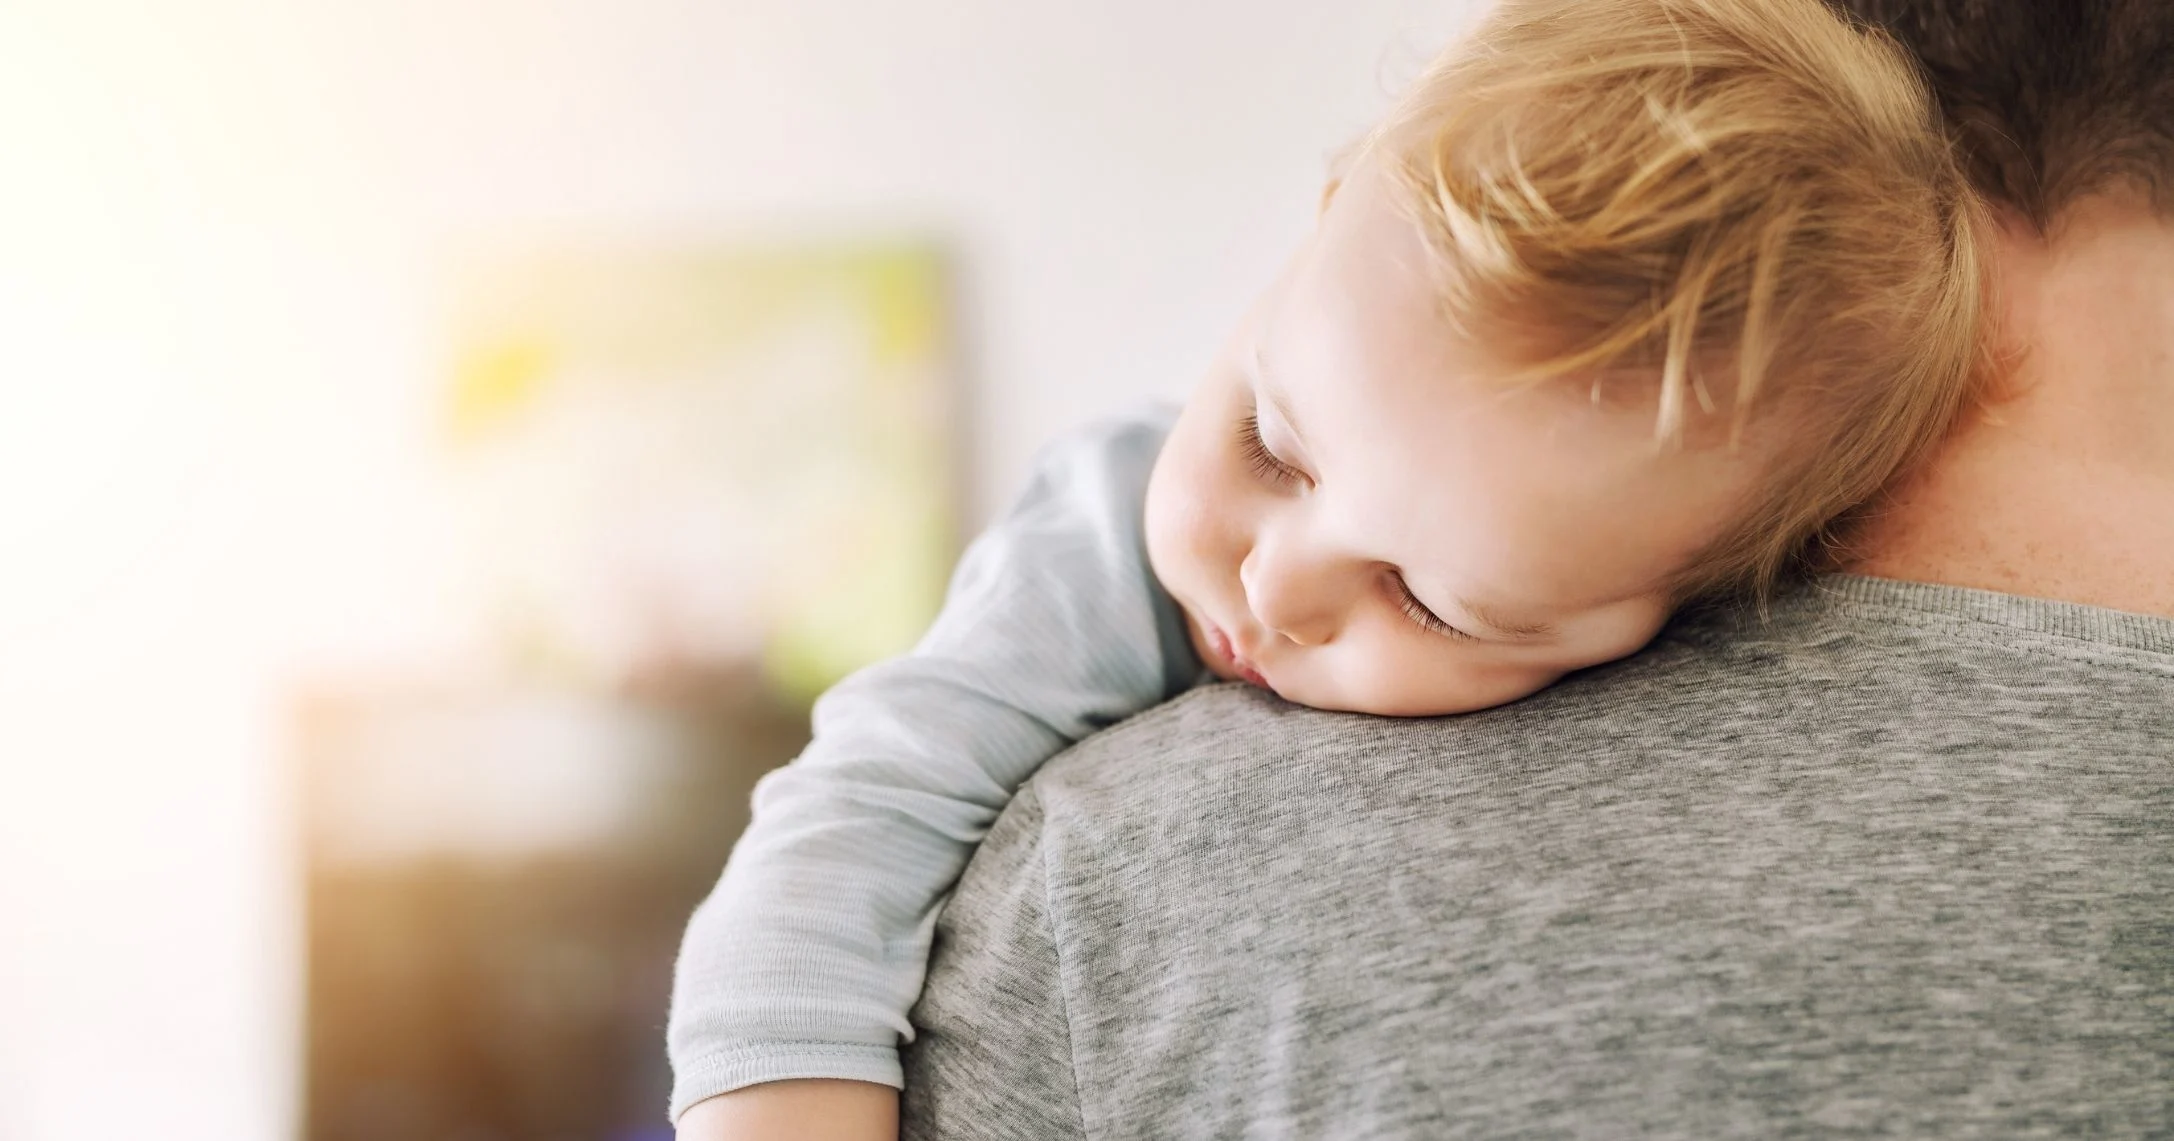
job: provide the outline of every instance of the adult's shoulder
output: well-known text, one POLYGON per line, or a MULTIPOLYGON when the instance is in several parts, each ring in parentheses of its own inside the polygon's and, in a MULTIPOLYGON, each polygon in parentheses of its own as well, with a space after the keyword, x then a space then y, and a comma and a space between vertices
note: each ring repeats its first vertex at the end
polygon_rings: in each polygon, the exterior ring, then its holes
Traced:
MULTIPOLYGON (((1033 778, 1033 879, 1065 1018, 1062 1040, 1088 1135, 1318 1135, 1440 1136, 1516 1122, 1536 1133, 1575 1135, 1610 1121, 1627 1133, 1779 1135, 1811 1121, 1871 1132, 1941 1121, 1991 1135, 2153 1119, 2168 1072, 2163 1046, 2174 994, 2140 951, 2174 902, 2174 833, 2163 810, 2174 790, 2174 624, 1847 584, 1759 615, 1694 615, 1646 651, 1513 705, 1449 719, 1395 720, 1304 710, 1242 685, 1208 686, 1094 736, 1033 778), (2076 1119, 2062 1116, 2078 1088, 2100 1090, 2076 1119)), ((950 923, 991 895, 962 886, 950 923)))
POLYGON ((1837 576, 1806 585, 1765 610, 1717 609, 1684 615, 1640 655, 1584 672, 1516 704, 1473 714, 1416 721, 1308 711, 1235 683, 1198 689, 1083 743, 1045 768, 1036 780, 1054 827, 1082 829, 1112 859, 1138 849, 1107 833, 1167 830, 1160 845, 1183 843, 1190 833, 1233 815, 1254 826, 1286 817, 1329 818, 1352 807, 1338 797, 1395 805, 1424 803, 1446 786, 1572 773, 1610 780, 1672 769, 1763 760, 1769 768, 1858 756, 1903 760, 1963 755, 2165 755, 2174 741, 2174 621, 2056 602, 1925 584, 1837 576))
MULTIPOLYGON (((1160 843, 1184 843, 1219 816, 1238 815, 1254 826, 1279 813, 1333 814, 1349 807, 1325 794, 1397 800, 1416 792, 1404 785, 1435 783, 1413 761, 1463 759, 1513 767, 1589 752, 1595 741, 1623 741, 1625 727, 1758 717, 1762 708, 1762 687, 1736 666, 1759 652, 1755 647, 1700 635, 1662 640, 1638 658, 1595 670, 1519 703, 1476 714, 1430 719, 1403 719, 1325 712, 1288 703, 1238 682, 1202 686, 1090 738, 1044 767, 1034 781, 1049 823, 1062 833, 1070 829, 1166 830, 1160 843)), ((1119 845, 1104 849, 1113 855, 1134 849, 1119 845)))

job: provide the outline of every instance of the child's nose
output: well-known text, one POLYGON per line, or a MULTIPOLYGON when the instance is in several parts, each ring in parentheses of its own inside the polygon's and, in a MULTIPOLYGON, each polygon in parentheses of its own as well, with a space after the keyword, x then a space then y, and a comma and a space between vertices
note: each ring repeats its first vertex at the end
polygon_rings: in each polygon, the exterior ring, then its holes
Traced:
POLYGON ((1264 543, 1255 546, 1240 566, 1240 579, 1248 605, 1257 621, 1278 635, 1304 647, 1323 644, 1333 639, 1338 626, 1331 563, 1285 545, 1264 543))

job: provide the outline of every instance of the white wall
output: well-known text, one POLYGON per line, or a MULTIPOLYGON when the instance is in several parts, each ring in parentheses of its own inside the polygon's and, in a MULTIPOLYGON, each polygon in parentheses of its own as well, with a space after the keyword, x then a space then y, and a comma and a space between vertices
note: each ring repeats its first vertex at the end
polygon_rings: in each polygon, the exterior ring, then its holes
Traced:
POLYGON ((398 208, 424 229, 452 233, 531 225, 614 232, 923 227, 956 236, 980 311, 976 352, 989 431, 980 457, 993 476, 1014 476, 1039 438, 1082 415, 1144 393, 1182 391, 1243 301, 1307 224, 1328 153, 1364 129, 1392 82, 1409 74, 1464 11, 1464 0, 1070 0, 957 0, 921 5, 858 0, 590 3, 355 4, 324 30, 351 116, 398 208))
POLYGON ((436 363, 429 329, 431 273, 447 245, 526 232, 643 239, 795 232, 937 232, 951 237, 967 280, 981 512, 1007 496, 1036 444, 1063 425, 1151 394, 1178 395, 1309 220, 1326 161, 1470 12, 1472 0, 953 0, 924 6, 873 0, 170 0, 16 0, 0 5, 0 922, 0 1141, 154 1137, 270 1141, 292 1133, 297 973, 277 708, 284 676, 311 661, 411 661, 436 649, 448 624, 420 435, 436 363))

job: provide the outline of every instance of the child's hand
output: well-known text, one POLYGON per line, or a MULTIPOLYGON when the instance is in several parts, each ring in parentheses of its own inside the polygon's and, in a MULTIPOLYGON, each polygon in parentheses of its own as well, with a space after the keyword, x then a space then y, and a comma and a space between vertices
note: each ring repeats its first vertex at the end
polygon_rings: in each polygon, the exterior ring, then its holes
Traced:
POLYGON ((898 1141, 898 1092, 886 1085, 846 1080, 795 1080, 758 1084, 697 1103, 679 1118, 677 1141, 898 1141))

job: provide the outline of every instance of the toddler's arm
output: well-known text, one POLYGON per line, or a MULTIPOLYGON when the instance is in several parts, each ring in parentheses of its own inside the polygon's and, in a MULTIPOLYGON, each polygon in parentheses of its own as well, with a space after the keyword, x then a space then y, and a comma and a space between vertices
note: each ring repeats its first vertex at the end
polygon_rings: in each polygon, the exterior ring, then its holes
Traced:
POLYGON ((854 1081, 794 1080, 759 1084, 695 1103, 680 1116, 675 1133, 678 1141, 899 1141, 899 1091, 888 1086, 854 1081))
POLYGON ((1144 486, 1169 422, 1159 415, 1099 427, 1049 448, 1019 505, 968 549, 939 619, 912 654, 862 670, 824 695, 815 708, 813 742, 797 760, 759 783, 750 824, 715 891, 691 919, 678 965, 668 1043, 675 1075, 674 1118, 695 1102, 752 1084, 802 1078, 851 1079, 896 1087, 901 1081, 896 1046, 912 1034, 906 1016, 922 985, 936 905, 1015 790, 1040 764, 1075 741, 1163 699, 1189 682, 1196 668, 1173 604, 1153 582, 1141 537, 1144 486))

